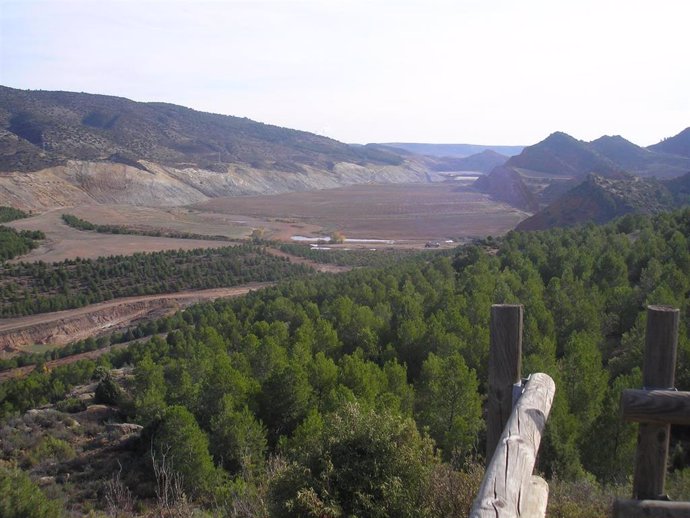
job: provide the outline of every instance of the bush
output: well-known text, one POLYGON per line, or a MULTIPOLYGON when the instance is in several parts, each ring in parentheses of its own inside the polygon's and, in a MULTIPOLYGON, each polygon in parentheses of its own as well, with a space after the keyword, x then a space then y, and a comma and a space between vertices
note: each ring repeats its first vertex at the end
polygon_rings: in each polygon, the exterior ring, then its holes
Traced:
POLYGON ((118 405, 122 398, 122 392, 118 385, 109 377, 107 377, 99 382, 95 391, 95 395, 94 399, 97 404, 118 405))
POLYGON ((297 517, 377 516, 416 517, 423 515, 431 473, 438 462, 431 439, 419 433, 413 420, 365 409, 354 403, 348 403, 337 412, 324 419, 322 431, 308 434, 296 432, 295 437, 308 436, 303 444, 295 444, 291 453, 293 462, 276 478, 271 488, 272 516, 288 518, 297 517))
POLYGON ((0 466, 0 510, 0 515, 4 518, 57 518, 61 514, 56 503, 48 500, 42 492, 29 478, 26 474, 15 468, 8 468, 0 466))
POLYGON ((59 401, 56 405, 56 409, 62 412, 69 413, 77 413, 86 410, 87 406, 85 402, 77 398, 69 398, 64 400, 59 401))
POLYGON ((33 466, 40 464, 53 459, 59 462, 73 459, 76 455, 72 446, 64 440, 49 436, 45 436, 27 456, 28 463, 33 466))

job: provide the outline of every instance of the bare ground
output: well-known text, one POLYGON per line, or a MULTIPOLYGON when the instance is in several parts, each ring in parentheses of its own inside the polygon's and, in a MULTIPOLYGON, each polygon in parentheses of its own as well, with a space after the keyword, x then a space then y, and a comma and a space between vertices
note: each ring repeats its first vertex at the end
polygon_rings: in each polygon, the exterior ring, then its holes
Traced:
POLYGON ((214 300, 218 298, 240 296, 273 283, 253 283, 235 287, 188 291, 176 293, 122 298, 69 310, 0 320, 0 353, 4 357, 10 357, 25 351, 28 346, 35 344, 49 344, 53 346, 59 346, 126 327, 139 320, 154 318, 169 314, 198 302, 214 300))
MULTIPOLYGON (((88 213, 87 209, 76 210, 71 209, 57 209, 32 217, 11 222, 6 225, 23 230, 41 230, 47 236, 40 246, 17 260, 34 262, 40 260, 46 262, 57 262, 78 257, 94 259, 101 256, 128 255, 137 252, 152 252, 168 250, 203 248, 215 248, 231 245, 227 241, 184 239, 130 235, 105 234, 89 231, 81 231, 68 226, 62 221, 61 214, 66 213, 74 213, 88 220, 84 213, 88 213)), ((132 207, 121 206, 117 209, 121 218, 126 218, 128 213, 137 210, 132 207)), ((131 224, 137 221, 130 219, 131 224)))
POLYGON ((452 182, 417 184, 358 185, 328 190, 289 193, 267 196, 248 196, 229 198, 215 198, 193 206, 197 210, 204 212, 241 215, 264 221, 274 237, 287 241, 294 235, 319 235, 334 230, 341 230, 348 238, 394 240, 418 246, 430 240, 444 240, 453 238, 504 234, 530 214, 491 200, 487 196, 452 182))

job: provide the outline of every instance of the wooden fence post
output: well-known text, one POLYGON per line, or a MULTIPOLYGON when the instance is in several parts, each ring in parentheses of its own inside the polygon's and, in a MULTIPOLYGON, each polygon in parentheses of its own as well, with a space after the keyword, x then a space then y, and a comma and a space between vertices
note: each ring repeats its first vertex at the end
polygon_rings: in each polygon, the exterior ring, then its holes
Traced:
POLYGON ((487 425, 486 464, 489 464, 512 409, 513 385, 521 380, 521 364, 523 321, 523 305, 496 304, 491 306, 489 364, 488 368, 487 425))
POLYGON ((470 518, 491 518, 544 517, 548 499, 548 485, 542 479, 532 476, 542 436, 551 407, 555 391, 554 381, 545 373, 533 373, 527 383, 523 393, 512 411, 484 477, 470 514, 470 518))
MULTIPOLYGON (((646 340, 643 369, 643 384, 645 390, 660 389, 668 389, 674 387, 679 318, 679 309, 663 306, 649 306, 647 312, 646 340)), ((632 498, 637 500, 660 499, 664 493, 665 477, 669 444, 670 424, 640 423, 639 428, 632 498)))

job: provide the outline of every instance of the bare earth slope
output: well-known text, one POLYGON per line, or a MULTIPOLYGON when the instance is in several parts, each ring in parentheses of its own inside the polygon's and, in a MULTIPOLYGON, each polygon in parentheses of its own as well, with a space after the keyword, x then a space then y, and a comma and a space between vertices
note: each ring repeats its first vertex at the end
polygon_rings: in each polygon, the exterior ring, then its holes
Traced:
POLYGON ((65 92, 25 91, 0 86, 0 204, 36 210, 87 203, 114 203, 150 206, 171 206, 195 203, 214 197, 320 189, 365 182, 420 182, 426 180, 425 168, 419 161, 376 146, 352 146, 318 135, 259 123, 243 118, 200 112, 179 106, 161 103, 140 103, 117 97, 65 92))
POLYGON ((28 345, 37 344, 63 345, 124 327, 138 320, 153 318, 171 313, 198 302, 213 300, 217 298, 243 295, 251 291, 265 286, 270 283, 257 283, 238 287, 222 288, 117 299, 84 307, 56 312, 8 319, 0 319, 0 353, 5 355, 20 351, 28 345))

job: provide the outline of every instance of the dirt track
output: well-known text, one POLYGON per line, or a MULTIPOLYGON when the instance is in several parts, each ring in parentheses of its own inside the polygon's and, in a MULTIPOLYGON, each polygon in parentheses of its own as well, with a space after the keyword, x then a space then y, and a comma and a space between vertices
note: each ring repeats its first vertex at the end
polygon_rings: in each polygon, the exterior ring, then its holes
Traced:
POLYGON ((0 319, 0 354, 5 357, 10 357, 26 350, 27 346, 35 344, 49 344, 58 346, 122 328, 140 320, 154 318, 171 313, 198 302, 214 300, 218 298, 244 295, 250 291, 271 285, 273 283, 250 283, 242 286, 190 291, 175 293, 122 298, 78 308, 56 312, 8 319, 0 319))

